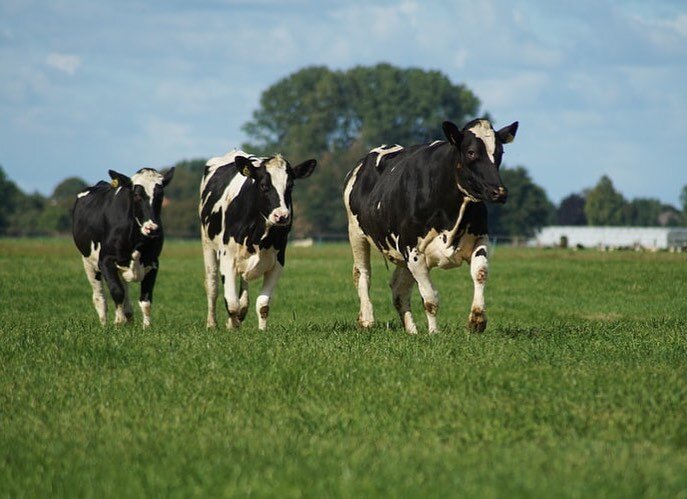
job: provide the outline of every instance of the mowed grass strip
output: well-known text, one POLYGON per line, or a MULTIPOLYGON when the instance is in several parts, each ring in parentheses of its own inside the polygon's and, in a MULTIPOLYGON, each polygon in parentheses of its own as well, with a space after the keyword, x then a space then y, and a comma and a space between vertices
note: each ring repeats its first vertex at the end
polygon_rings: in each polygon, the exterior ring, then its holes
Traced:
MULTIPOLYGON (((464 330, 473 291, 467 268, 432 273, 440 293, 440 334, 409 337, 400 329, 387 285, 390 274, 379 257, 374 258, 372 297, 378 324, 368 332, 356 328, 357 296, 352 284, 350 254, 345 244, 288 249, 287 266, 272 303, 268 333, 259 333, 253 309, 241 331, 206 330, 201 253, 196 242, 169 242, 164 250, 153 310, 153 328, 142 331, 138 309, 134 326, 100 328, 79 257, 69 240, 0 241, 0 493, 4 496, 295 496, 636 497, 687 497, 687 263, 685 255, 524 250, 495 247, 487 291, 489 326, 484 335, 470 335, 464 330)), ((413 298, 419 330, 427 330, 417 292, 413 298)))

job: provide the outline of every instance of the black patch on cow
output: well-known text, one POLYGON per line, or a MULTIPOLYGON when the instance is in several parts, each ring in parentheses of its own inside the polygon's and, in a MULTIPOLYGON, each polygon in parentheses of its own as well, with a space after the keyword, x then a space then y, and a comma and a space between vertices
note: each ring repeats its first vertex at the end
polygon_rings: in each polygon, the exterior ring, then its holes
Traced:
POLYGON ((487 252, 485 248, 480 248, 475 254, 475 256, 480 256, 487 257, 487 252))

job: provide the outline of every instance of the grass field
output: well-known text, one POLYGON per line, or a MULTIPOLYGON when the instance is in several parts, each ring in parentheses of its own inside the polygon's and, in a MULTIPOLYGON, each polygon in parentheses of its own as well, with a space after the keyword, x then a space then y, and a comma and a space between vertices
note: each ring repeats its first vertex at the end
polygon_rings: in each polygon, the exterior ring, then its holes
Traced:
MULTIPOLYGON (((135 326, 100 328, 79 257, 69 240, 0 240, 0 497, 70 496, 105 497, 155 496, 398 497, 687 497, 687 255, 494 248, 487 294, 489 325, 484 335, 469 335, 465 329, 473 289, 467 268, 432 273, 440 293, 439 334, 409 337, 399 327, 387 284, 390 274, 379 257, 374 258, 372 296, 378 324, 369 332, 356 329, 357 297, 352 285, 350 251, 343 245, 289 248, 285 272, 272 303, 268 333, 259 333, 253 310, 240 332, 206 331, 201 252, 197 242, 168 242, 163 254, 151 329, 142 332, 138 310, 135 326)), ((421 331, 427 328, 415 291, 416 318, 421 331)))

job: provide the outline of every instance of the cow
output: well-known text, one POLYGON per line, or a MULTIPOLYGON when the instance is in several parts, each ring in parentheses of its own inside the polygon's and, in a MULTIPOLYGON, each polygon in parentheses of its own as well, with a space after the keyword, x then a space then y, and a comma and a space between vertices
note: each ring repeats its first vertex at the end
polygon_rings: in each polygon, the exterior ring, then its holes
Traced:
POLYGON ((143 168, 130 177, 110 169, 111 182, 101 181, 77 194, 72 213, 74 242, 81 254, 86 275, 92 287, 92 300, 101 324, 105 326, 107 322, 107 301, 103 287, 103 279, 116 306, 114 324, 122 324, 133 320, 133 312, 128 292, 128 282, 141 282, 139 304, 143 317, 143 328, 151 325, 151 307, 153 299, 153 291, 159 267, 159 258, 164 242, 162 222, 160 217, 165 188, 173 178, 174 167, 162 173, 150 168, 143 168))
POLYGON ((223 284, 225 306, 229 316, 225 326, 229 329, 238 328, 246 317, 249 302, 248 282, 263 277, 262 287, 255 304, 259 330, 266 330, 270 299, 285 265, 286 244, 293 220, 292 191, 294 180, 308 178, 313 172, 317 163, 313 158, 292 167, 280 154, 270 157, 258 157, 239 150, 233 150, 223 156, 210 159, 206 164, 200 187, 199 213, 205 272, 205 286, 207 298, 207 328, 216 328, 216 300, 218 292, 218 271, 223 284))
POLYGON ((412 289, 416 282, 423 301, 430 334, 437 331, 438 295, 430 279, 430 270, 435 267, 445 269, 460 266, 463 261, 469 262, 474 286, 474 295, 468 321, 469 330, 481 332, 487 327, 484 293, 488 272, 488 235, 486 202, 506 203, 507 191, 500 178, 499 170, 503 153, 503 145, 514 140, 518 125, 517 121, 495 132, 489 120, 476 118, 460 129, 450 121, 442 123, 446 140, 407 147, 396 145, 379 147, 371 151, 347 174, 344 184, 344 202, 347 214, 349 240, 354 258, 353 275, 360 302, 359 326, 370 327, 374 322, 373 307, 369 297, 370 277, 370 249, 372 244, 390 261, 396 265, 390 281, 393 303, 407 332, 414 335, 417 331, 411 312, 410 299, 412 289))

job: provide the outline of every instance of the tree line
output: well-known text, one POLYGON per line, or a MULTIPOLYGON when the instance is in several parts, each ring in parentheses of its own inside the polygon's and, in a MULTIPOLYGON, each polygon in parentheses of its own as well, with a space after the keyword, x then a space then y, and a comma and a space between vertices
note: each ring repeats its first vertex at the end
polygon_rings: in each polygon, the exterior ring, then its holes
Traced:
MULTIPOLYGON (((480 99, 464 85, 453 83, 441 72, 379 64, 371 67, 361 66, 339 71, 322 66, 307 67, 281 79, 262 93, 258 107, 243 128, 249 139, 242 149, 257 155, 271 155, 278 151, 294 163, 314 156, 320 165, 313 177, 301 185, 297 183, 294 192, 295 221, 293 230, 296 237, 336 238, 344 236, 346 231, 345 215, 341 198, 344 175, 372 148, 382 144, 416 144, 441 139, 441 122, 448 119, 460 125, 477 116, 491 117, 486 113, 480 113, 480 99)), ((504 166, 501 171, 504 183, 510 191, 507 204, 489 206, 490 233, 499 237, 531 237, 538 228, 552 224, 573 225, 670 226, 687 225, 687 184, 681 191, 681 209, 661 203, 658 199, 648 198, 625 199, 614 187, 610 178, 602 176, 596 185, 579 193, 572 193, 555 206, 543 188, 535 183, 524 166, 504 166)), ((71 224, 71 208, 75 195, 88 186, 84 180, 73 176, 60 182, 49 196, 21 191, 0 166, 0 235, 48 235, 69 233, 71 224)), ((199 233, 197 211, 198 189, 206 158, 177 162, 174 180, 167 188, 163 214, 164 231, 171 237, 197 237, 199 233)))

